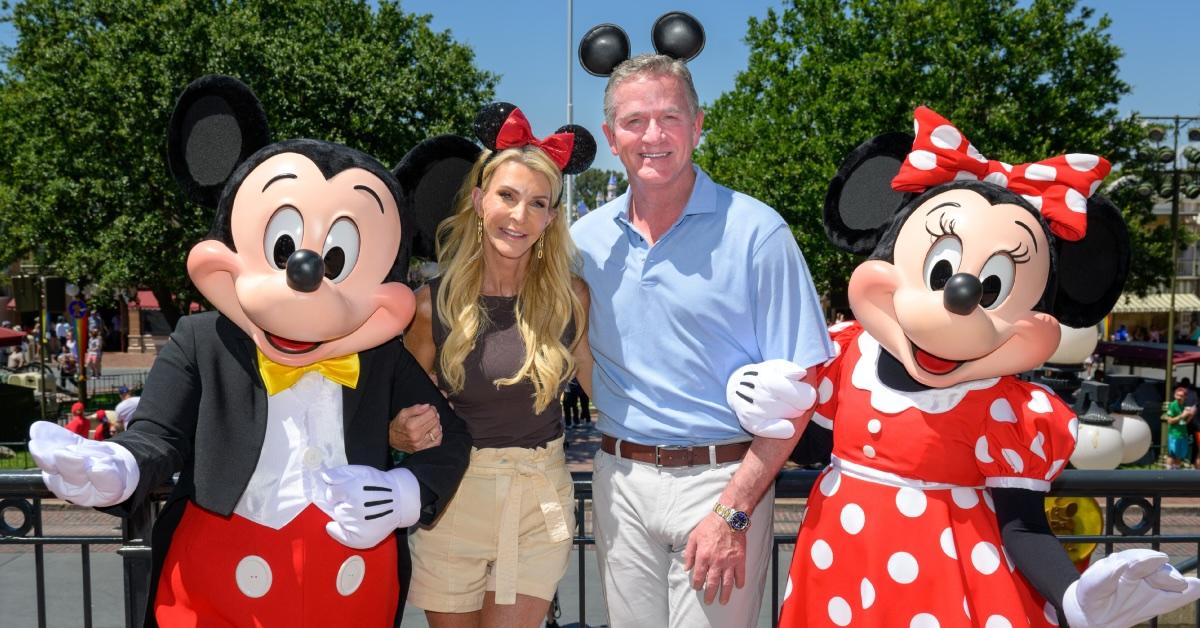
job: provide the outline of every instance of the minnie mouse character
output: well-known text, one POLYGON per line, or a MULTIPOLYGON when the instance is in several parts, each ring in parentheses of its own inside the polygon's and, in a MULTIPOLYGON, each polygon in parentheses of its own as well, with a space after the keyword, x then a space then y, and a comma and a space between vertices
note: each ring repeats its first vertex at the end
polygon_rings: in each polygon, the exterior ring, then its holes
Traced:
POLYGON ((1159 552, 1137 549, 1112 554, 1079 575, 1047 525, 1042 499, 1075 447, 1078 422, 1068 405, 1048 390, 1012 376, 1042 364, 1057 348, 1061 323, 1074 327, 1091 326, 1108 313, 1121 291, 1129 264, 1129 238, 1118 209, 1094 193, 1111 166, 1095 155, 1073 154, 1016 166, 986 159, 952 124, 927 108, 916 109, 915 138, 893 132, 871 139, 850 153, 829 186, 824 221, 830 240, 845 250, 871 256, 853 271, 848 301, 858 321, 831 327, 838 354, 821 368, 816 391, 796 384, 795 366, 773 362, 742 368, 730 379, 727 397, 748 431, 792 433, 788 420, 817 403, 811 421, 833 432, 833 459, 812 492, 798 538, 782 611, 782 626, 1129 626, 1200 598, 1200 580, 1180 576, 1159 552))
POLYGON ((432 191, 460 182, 477 148, 441 138, 409 156, 393 174, 364 153, 328 142, 302 139, 271 143, 262 105, 247 86, 230 77, 208 76, 191 83, 180 96, 170 122, 167 157, 173 174, 190 199, 217 212, 213 229, 188 255, 188 275, 217 311, 183 318, 156 360, 128 430, 105 442, 87 442, 47 422, 32 426, 30 448, 49 488, 64 499, 124 516, 142 505, 150 492, 177 472, 181 474, 154 527, 149 625, 398 625, 408 550, 402 530, 418 521, 431 522, 453 493, 466 467, 471 440, 464 426, 397 337, 413 317, 414 295, 403 282, 414 232, 414 199, 440 197, 432 191), (433 404, 440 416, 441 446, 412 455, 393 469, 387 443, 389 421, 403 406, 433 404))

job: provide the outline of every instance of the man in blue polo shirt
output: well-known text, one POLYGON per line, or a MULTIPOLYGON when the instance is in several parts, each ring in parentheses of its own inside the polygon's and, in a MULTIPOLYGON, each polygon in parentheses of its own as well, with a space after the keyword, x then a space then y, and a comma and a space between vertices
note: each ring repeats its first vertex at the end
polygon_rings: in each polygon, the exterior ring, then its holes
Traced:
POLYGON ((622 63, 610 77, 605 93, 605 133, 612 151, 624 164, 630 184, 627 193, 581 218, 571 230, 582 256, 582 275, 590 286, 589 339, 595 360, 592 382, 603 442, 594 464, 594 519, 600 567, 611 626, 740 627, 757 623, 771 547, 774 479, 797 439, 751 438, 725 402, 726 381, 738 366, 778 358, 806 367, 822 363, 833 355, 809 272, 788 226, 775 211, 755 199, 718 185, 691 162, 704 120, 688 69, 682 62, 660 55, 643 55, 622 63))

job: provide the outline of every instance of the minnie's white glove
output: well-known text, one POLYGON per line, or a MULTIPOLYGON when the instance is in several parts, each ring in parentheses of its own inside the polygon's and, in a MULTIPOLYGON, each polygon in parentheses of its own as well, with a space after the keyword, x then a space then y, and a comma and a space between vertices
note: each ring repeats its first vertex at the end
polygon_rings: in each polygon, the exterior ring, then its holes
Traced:
POLYGON ((735 371, 727 383, 727 402, 736 414, 743 428, 753 435, 786 440, 796 434, 793 419, 798 417, 813 406, 816 400, 816 392, 813 387, 802 381, 807 370, 787 360, 775 359, 743 367, 735 371))
POLYGON ((1063 608, 1067 621, 1072 628, 1127 628, 1200 599, 1200 579, 1182 576, 1176 569, 1167 563, 1168 557, 1164 553, 1147 549, 1131 549, 1109 555, 1090 566, 1077 581, 1070 585, 1064 595, 1063 608))
POLYGON ((326 499, 333 507, 333 520, 326 524, 327 531, 334 539, 347 546, 358 549, 368 549, 378 544, 398 529, 411 526, 419 520, 421 504, 419 483, 409 469, 397 468, 386 472, 364 465, 347 465, 325 470, 320 476, 326 484, 326 499))
POLYGON ((128 499, 136 489, 140 476, 139 468, 131 452, 120 445, 105 441, 88 440, 54 423, 39 421, 30 426, 29 452, 40 469, 47 488, 59 497, 77 505, 93 507, 104 507, 118 504, 128 499))

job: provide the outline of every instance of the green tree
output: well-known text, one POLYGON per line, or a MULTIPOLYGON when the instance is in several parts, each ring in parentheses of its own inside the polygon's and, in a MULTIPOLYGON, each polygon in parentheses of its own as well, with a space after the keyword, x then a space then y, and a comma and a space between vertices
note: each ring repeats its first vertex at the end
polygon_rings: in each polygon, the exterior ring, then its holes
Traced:
POLYGON ((0 75, 0 263, 28 255, 75 281, 98 284, 101 295, 141 286, 151 288, 172 324, 196 294, 185 274, 186 251, 206 233, 212 221, 208 211, 183 201, 165 166, 166 124, 178 93, 192 80, 209 72, 235 75, 253 88, 265 105, 275 138, 310 137, 347 144, 392 164, 421 139, 443 132, 467 133, 479 105, 491 99, 496 77, 475 67, 472 50, 429 28, 429 17, 404 13, 396 0, 382 0, 376 9, 359 0, 176 2, 168 0, 30 0, 2 5, 18 36, 16 47, 3 53, 6 67, 0 75))
POLYGON ((608 183, 612 175, 617 177, 616 195, 622 194, 628 186, 624 173, 622 172, 591 168, 575 177, 576 199, 583 200, 589 208, 594 209, 598 206, 595 200, 598 192, 602 198, 606 198, 608 183))
MULTIPOLYGON (((1121 51, 1106 32, 1111 22, 1070 0, 1035 0, 1022 7, 1014 0, 792 0, 782 11, 770 10, 764 19, 750 19, 746 39, 751 50, 747 69, 738 75, 734 89, 721 95, 706 110, 706 134, 696 159, 718 181, 754 195, 779 210, 792 227, 820 289, 839 300, 854 262, 826 242, 821 215, 827 184, 842 160, 857 144, 884 131, 911 131, 913 109, 924 103, 954 122, 987 157, 1013 163, 1032 161, 1067 152, 1094 152, 1119 164, 1129 157, 1142 132, 1135 122, 1120 117, 1114 105, 1130 88, 1117 77, 1121 51)), ((1162 282, 1171 267, 1160 244, 1166 233, 1145 229, 1149 209, 1130 208, 1138 271, 1129 288, 1139 291, 1162 282)))

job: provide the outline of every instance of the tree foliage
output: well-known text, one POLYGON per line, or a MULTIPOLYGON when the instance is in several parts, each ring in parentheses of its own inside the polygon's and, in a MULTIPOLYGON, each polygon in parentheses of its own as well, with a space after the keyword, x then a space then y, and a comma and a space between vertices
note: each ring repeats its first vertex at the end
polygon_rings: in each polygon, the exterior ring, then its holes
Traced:
POLYGON ((17 46, 5 52, 6 68, 0 78, 0 262, 28 255, 79 283, 97 283, 102 294, 142 286, 151 288, 172 323, 182 305, 197 297, 186 277, 184 262, 188 249, 206 233, 212 219, 208 211, 183 201, 165 167, 166 125, 177 94, 192 80, 207 73, 225 73, 246 81, 264 102, 275 139, 310 137, 347 144, 392 164, 421 139, 443 132, 466 133, 480 104, 490 100, 496 77, 475 67, 472 50, 429 28, 429 17, 405 14, 396 0, 382 0, 376 9, 360 0, 333 0, 176 2, 167 0, 29 0, 3 6, 18 35, 17 46))
POLYGON ((594 209, 599 205, 596 201, 597 192, 603 198, 607 198, 607 187, 611 176, 615 175, 617 178, 616 195, 622 194, 628 186, 624 172, 605 170, 593 168, 589 169, 575 177, 575 189, 576 199, 584 201, 589 208, 594 209))
MULTIPOLYGON (((1067 152, 1094 152, 1119 164, 1129 157, 1142 132, 1135 122, 1119 117, 1115 104, 1130 88, 1117 77, 1121 51, 1106 32, 1111 22, 1070 0, 1039 0, 1020 4, 1015 0, 792 0, 782 11, 770 10, 764 19, 750 19, 746 39, 751 51, 747 69, 738 75, 734 89, 722 95, 706 109, 706 135, 697 155, 698 162, 721 183, 754 195, 777 209, 791 225, 821 290, 841 294, 854 262, 826 242, 821 213, 827 183, 844 157, 860 142, 886 131, 911 131, 913 109, 924 103, 953 121, 987 157, 1012 163, 1032 161, 1067 152)), ((1137 272, 1129 286, 1138 291, 1161 282, 1171 266, 1162 252, 1166 233, 1147 229, 1148 207, 1129 208, 1137 272)))

